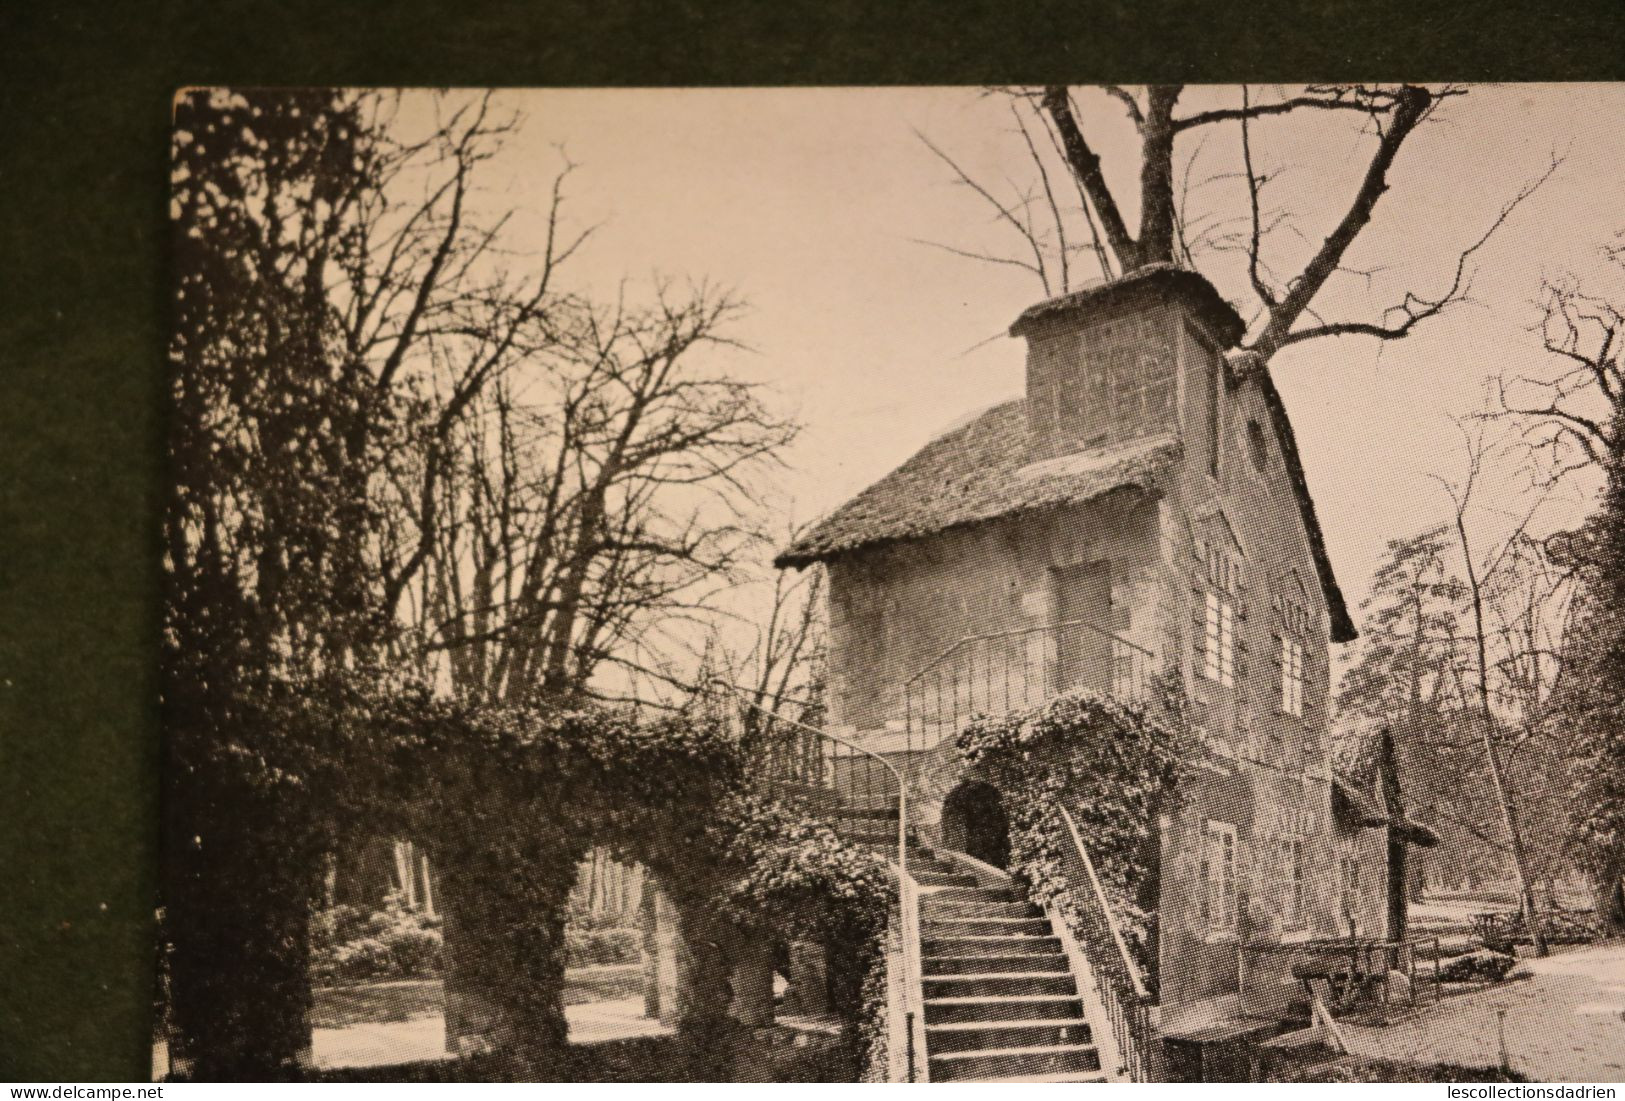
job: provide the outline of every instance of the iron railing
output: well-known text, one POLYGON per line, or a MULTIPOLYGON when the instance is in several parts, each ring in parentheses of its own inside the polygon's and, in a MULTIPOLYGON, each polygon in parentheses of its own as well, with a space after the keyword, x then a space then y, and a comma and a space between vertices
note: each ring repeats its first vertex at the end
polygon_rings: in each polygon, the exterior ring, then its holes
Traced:
POLYGON ((1136 1082, 1154 1081, 1158 1077, 1157 1040, 1151 1012, 1156 1000, 1149 992, 1137 963, 1133 960, 1072 816, 1064 807, 1059 810, 1071 842, 1061 850, 1062 871, 1067 885, 1064 894, 1079 922, 1073 930, 1087 957, 1123 1064, 1118 1074, 1136 1082))
POLYGON ((904 867, 899 870, 899 915, 901 920, 902 992, 903 1021, 905 1032, 905 1080, 910 1083, 929 1080, 929 1065, 919 1056, 926 1050, 925 1019, 923 1000, 923 969, 918 885, 904 867))
POLYGON ((1091 689, 1123 699, 1142 700, 1148 697, 1153 667, 1153 652, 1087 621, 1075 620, 1046 625, 962 637, 904 684, 906 747, 910 753, 931 749, 946 738, 957 735, 974 714, 1002 714, 1037 705, 1066 692, 1091 689))

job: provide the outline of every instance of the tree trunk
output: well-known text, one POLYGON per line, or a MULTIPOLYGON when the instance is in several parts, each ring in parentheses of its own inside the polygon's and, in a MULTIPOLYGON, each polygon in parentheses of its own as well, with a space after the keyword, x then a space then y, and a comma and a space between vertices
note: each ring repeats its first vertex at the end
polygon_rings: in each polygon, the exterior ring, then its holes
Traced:
POLYGON ((1625 865, 1615 863, 1600 870, 1594 885, 1594 901, 1595 911, 1604 936, 1615 937, 1625 933, 1625 878, 1625 865))
MULTIPOLYGON (((1173 110, 1182 89, 1177 85, 1151 85, 1148 90, 1148 102, 1141 128, 1142 150, 1141 181, 1141 231, 1139 236, 1137 261, 1132 267, 1175 262, 1175 211, 1172 164, 1175 132, 1172 117, 1173 110)), ((1125 272, 1132 268, 1125 262, 1125 272)))
POLYGON ((285 1079, 309 1064, 311 1053, 309 943, 310 905, 319 885, 320 857, 289 841, 282 845, 256 844, 247 837, 198 824, 195 835, 202 842, 174 847, 164 854, 164 933, 170 946, 171 1067, 195 1081, 244 1081, 285 1079))
POLYGON ((1542 958, 1549 954, 1539 909, 1534 895, 1518 810, 1507 787, 1502 760, 1494 737, 1495 719, 1490 699, 1488 680, 1489 673, 1482 585, 1473 560, 1463 512, 1458 510, 1456 524, 1469 581, 1474 617, 1478 673, 1478 689, 1482 726, 1482 742, 1496 797, 1508 836, 1509 847, 1519 885, 1520 910, 1530 934, 1535 955, 1542 958))

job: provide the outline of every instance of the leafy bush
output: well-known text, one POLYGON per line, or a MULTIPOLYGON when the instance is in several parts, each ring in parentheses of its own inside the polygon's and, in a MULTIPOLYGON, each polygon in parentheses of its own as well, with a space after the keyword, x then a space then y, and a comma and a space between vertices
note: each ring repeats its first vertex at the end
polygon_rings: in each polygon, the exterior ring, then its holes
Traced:
POLYGON ((1271 1081, 1290 1082, 1342 1083, 1374 1082, 1393 1083, 1431 1083, 1522 1082, 1530 1080, 1517 1072, 1493 1067, 1469 1067, 1443 1063, 1409 1063, 1380 1059, 1349 1059, 1305 1068, 1297 1068, 1271 1081))
POLYGON ((437 977, 442 971, 443 941, 438 918, 408 910, 397 892, 390 893, 382 909, 371 913, 349 905, 335 906, 313 915, 311 934, 312 969, 317 983, 356 982, 387 978, 437 977))
POLYGON ((1441 963, 1440 970, 1440 980, 1448 982, 1487 981, 1501 981, 1516 963, 1515 956, 1486 949, 1479 949, 1455 957, 1441 963))
POLYGON ((641 929, 625 927, 593 928, 576 928, 573 924, 565 930, 565 955, 567 967, 638 963, 642 957, 643 933, 641 929))
POLYGON ((1057 808, 1067 807, 1090 842, 1090 853, 1111 906, 1125 925, 1129 947, 1154 985, 1156 914, 1138 904, 1154 885, 1157 816, 1176 804, 1183 762, 1193 757, 1186 740, 1183 700, 1166 684, 1162 708, 1086 690, 1057 697, 1037 707, 991 716, 976 715, 956 739, 960 760, 1000 791, 1010 815, 1010 869, 1026 882, 1035 902, 1055 901, 1076 930, 1080 920, 1068 899, 1064 860, 1071 843, 1057 808))

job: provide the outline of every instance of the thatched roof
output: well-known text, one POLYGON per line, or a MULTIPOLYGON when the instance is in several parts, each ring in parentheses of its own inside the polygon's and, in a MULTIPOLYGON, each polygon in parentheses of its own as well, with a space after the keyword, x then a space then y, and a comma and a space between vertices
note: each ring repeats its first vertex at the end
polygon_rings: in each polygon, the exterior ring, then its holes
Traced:
MULTIPOLYGON (((872 544, 926 536, 953 527, 990 520, 1032 508, 1079 502, 1123 486, 1145 485, 1146 469, 1127 469, 1115 475, 1102 471, 1068 485, 1032 486, 1011 477, 1026 463, 1028 435, 1025 401, 1019 399, 994 408, 971 423, 937 438, 895 471, 848 502, 776 558, 778 567, 800 566, 872 544)), ((1178 302, 1206 322, 1225 345, 1236 345, 1245 334, 1245 322, 1201 274, 1166 264, 1148 265, 1114 280, 1040 302, 1023 312, 1011 326, 1011 335, 1020 336, 1045 319, 1106 308, 1113 303, 1139 296, 1178 302)), ((1358 634, 1333 571, 1286 408, 1266 366, 1249 353, 1238 351, 1228 357, 1233 380, 1256 380, 1275 428, 1328 609, 1332 641, 1351 642, 1358 634)), ((1147 455, 1132 460, 1145 465, 1147 455)))
POLYGON ((1181 452, 1175 437, 1162 435, 1048 462, 1030 464, 1029 425, 1025 399, 1016 399, 994 407, 969 422, 938 436, 898 468, 847 502, 776 558, 778 567, 797 567, 863 547, 921 537, 1006 516, 1092 500, 1117 490, 1156 492, 1181 452))

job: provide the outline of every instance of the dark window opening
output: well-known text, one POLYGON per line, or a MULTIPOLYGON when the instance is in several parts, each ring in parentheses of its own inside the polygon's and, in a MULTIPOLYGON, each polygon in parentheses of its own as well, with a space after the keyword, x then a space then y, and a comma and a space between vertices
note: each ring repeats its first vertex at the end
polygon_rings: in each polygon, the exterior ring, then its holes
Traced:
POLYGON ((1265 471, 1267 466, 1267 451, 1265 433, 1257 420, 1249 420, 1247 434, 1249 451, 1254 468, 1261 473, 1265 471))

